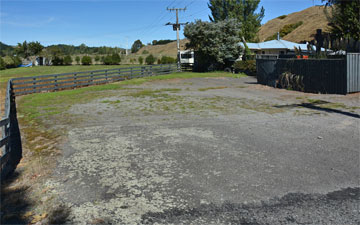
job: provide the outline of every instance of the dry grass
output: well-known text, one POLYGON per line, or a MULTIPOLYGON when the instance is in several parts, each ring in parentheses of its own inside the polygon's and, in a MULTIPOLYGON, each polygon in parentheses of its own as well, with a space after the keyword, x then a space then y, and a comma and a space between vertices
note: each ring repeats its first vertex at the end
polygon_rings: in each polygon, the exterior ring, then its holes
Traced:
MULTIPOLYGON (((146 56, 150 54, 153 54, 155 57, 160 58, 163 56, 169 56, 175 58, 177 57, 177 49, 176 45, 177 45, 176 41, 163 45, 156 45, 154 46, 150 45, 142 47, 136 54, 132 54, 131 56, 138 56, 134 58, 136 58, 140 56, 140 55, 145 59, 146 56), (144 50, 145 50, 150 53, 143 55, 142 54, 144 50)), ((187 39, 184 39, 180 41, 180 49, 183 50, 185 49, 185 44, 189 42, 187 39)))
POLYGON ((317 29, 321 29, 324 31, 328 31, 328 22, 326 16, 324 12, 324 6, 314 6, 309 8, 308 8, 299 12, 292 13, 283 18, 284 19, 276 18, 269 21, 261 27, 258 33, 260 41, 264 41, 267 37, 271 36, 280 30, 284 25, 289 24, 293 24, 300 21, 303 21, 303 24, 287 35, 281 38, 285 40, 294 42, 309 41, 313 40, 317 29))

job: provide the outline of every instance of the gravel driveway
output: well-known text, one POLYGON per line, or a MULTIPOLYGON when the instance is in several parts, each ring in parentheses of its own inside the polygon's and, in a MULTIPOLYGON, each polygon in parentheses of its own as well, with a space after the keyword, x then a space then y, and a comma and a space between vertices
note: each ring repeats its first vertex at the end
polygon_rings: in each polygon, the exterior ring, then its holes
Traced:
POLYGON ((74 128, 69 129, 65 144, 59 147, 64 151, 53 177, 46 184, 70 210, 68 224, 144 224, 149 223, 174 224, 359 224, 359 124, 359 94, 345 96, 308 94, 292 91, 275 89, 255 84, 256 80, 251 77, 240 78, 196 78, 149 82, 138 86, 131 86, 112 93, 112 97, 106 97, 84 104, 73 105, 67 113, 81 119, 74 128))

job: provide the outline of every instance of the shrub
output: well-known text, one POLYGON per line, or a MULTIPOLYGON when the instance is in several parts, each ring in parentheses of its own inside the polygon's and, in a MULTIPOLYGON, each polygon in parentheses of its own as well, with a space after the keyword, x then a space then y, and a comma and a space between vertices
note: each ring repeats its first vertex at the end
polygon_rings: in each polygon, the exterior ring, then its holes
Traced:
POLYGON ((105 65, 111 65, 112 63, 112 57, 109 55, 108 55, 104 57, 103 62, 105 65))
POLYGON ((144 51, 143 49, 142 54, 149 54, 149 51, 145 50, 144 51))
POLYGON ((100 56, 96 55, 95 58, 95 60, 96 62, 100 61, 100 56))
POLYGON ((278 17, 279 19, 283 19, 287 17, 287 15, 283 15, 278 17))
POLYGON ((52 60, 52 64, 55 66, 63 65, 64 63, 64 59, 61 57, 55 56, 52 60))
POLYGON ((161 59, 157 59, 157 64, 162 64, 161 61, 161 59))
POLYGON ((0 70, 2 70, 6 69, 5 61, 4 61, 2 57, 0 57, 0 70))
POLYGON ((119 64, 121 61, 120 55, 117 53, 113 53, 115 54, 112 54, 111 58, 112 60, 112 64, 115 65, 119 64))
POLYGON ((5 67, 5 68, 9 69, 10 68, 15 68, 22 64, 22 63, 21 59, 17 56, 13 57, 7 56, 3 58, 4 63, 5 67))
POLYGON ((146 64, 151 65, 153 65, 155 63, 156 59, 151 53, 149 56, 147 56, 145 60, 146 64))
POLYGON ((80 58, 81 57, 77 56, 76 55, 75 60, 77 63, 78 64, 80 64, 80 58))
POLYGON ((140 65, 141 64, 142 66, 143 62, 143 57, 140 56, 138 59, 140 65))
POLYGON ((247 60, 245 61, 239 61, 235 62, 233 66, 235 70, 235 72, 242 72, 248 74, 246 75, 255 76, 256 74, 256 61, 254 60, 247 60))
POLYGON ((16 57, 12 57, 13 63, 14 63, 14 67, 17 67, 22 64, 22 61, 19 56, 14 56, 16 57))
POLYGON ((64 65, 71 65, 73 61, 71 56, 69 55, 68 55, 64 57, 63 61, 64 65))
POLYGON ((161 64, 171 64, 176 63, 176 59, 171 57, 165 56, 164 55, 161 59, 161 64))
POLYGON ((92 63, 92 58, 89 56, 83 56, 81 60, 83 66, 84 65, 91 65, 92 63))
POLYGON ((304 91, 304 86, 303 79, 304 77, 300 75, 296 75, 289 72, 285 72, 280 75, 278 80, 276 82, 276 87, 279 88, 284 88, 289 90, 304 91))

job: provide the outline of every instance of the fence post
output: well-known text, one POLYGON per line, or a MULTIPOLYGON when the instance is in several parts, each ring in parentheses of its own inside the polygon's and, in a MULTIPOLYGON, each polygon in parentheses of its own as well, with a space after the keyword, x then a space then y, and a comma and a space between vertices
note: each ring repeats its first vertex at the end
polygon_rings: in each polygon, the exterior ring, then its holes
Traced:
POLYGON ((105 70, 105 78, 107 82, 108 79, 108 70, 105 70))
POLYGON ((90 75, 91 78, 90 83, 93 84, 93 72, 91 72, 90 75))
POLYGON ((74 76, 74 80, 75 88, 77 87, 77 74, 75 72, 74 76))
POLYGON ((131 70, 130 79, 134 78, 133 77, 133 68, 131 66, 131 70))
POLYGON ((36 82, 36 77, 34 77, 33 80, 33 93, 37 92, 36 91, 36 86, 35 88, 36 82))
POLYGON ((10 104, 7 106, 11 108, 10 109, 9 117, 10 121, 8 125, 9 126, 6 130, 7 135, 11 135, 8 143, 6 147, 9 157, 7 161, 2 169, 1 174, 1 179, 3 179, 7 177, 15 170, 20 161, 22 157, 22 150, 21 137, 19 128, 18 124, 16 108, 15 97, 15 96, 13 92, 12 82, 10 85, 10 89, 6 91, 10 91, 10 94, 9 98, 10 104))
POLYGON ((54 81, 55 91, 59 90, 58 89, 57 78, 57 76, 54 76, 55 80, 54 81))

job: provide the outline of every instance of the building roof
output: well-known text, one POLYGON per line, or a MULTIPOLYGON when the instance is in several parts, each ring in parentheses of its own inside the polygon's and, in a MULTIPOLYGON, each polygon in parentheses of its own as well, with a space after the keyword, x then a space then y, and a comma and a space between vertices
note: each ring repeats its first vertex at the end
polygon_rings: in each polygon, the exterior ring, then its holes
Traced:
MULTIPOLYGON (((279 39, 281 40, 273 40, 264 42, 256 43, 247 43, 247 45, 249 48, 250 49, 256 50, 265 49, 289 49, 293 50, 295 46, 296 47, 299 48, 299 47, 303 50, 307 50, 307 44, 301 44, 279 39)), ((244 47, 243 43, 241 42, 240 41, 240 46, 244 47)))

